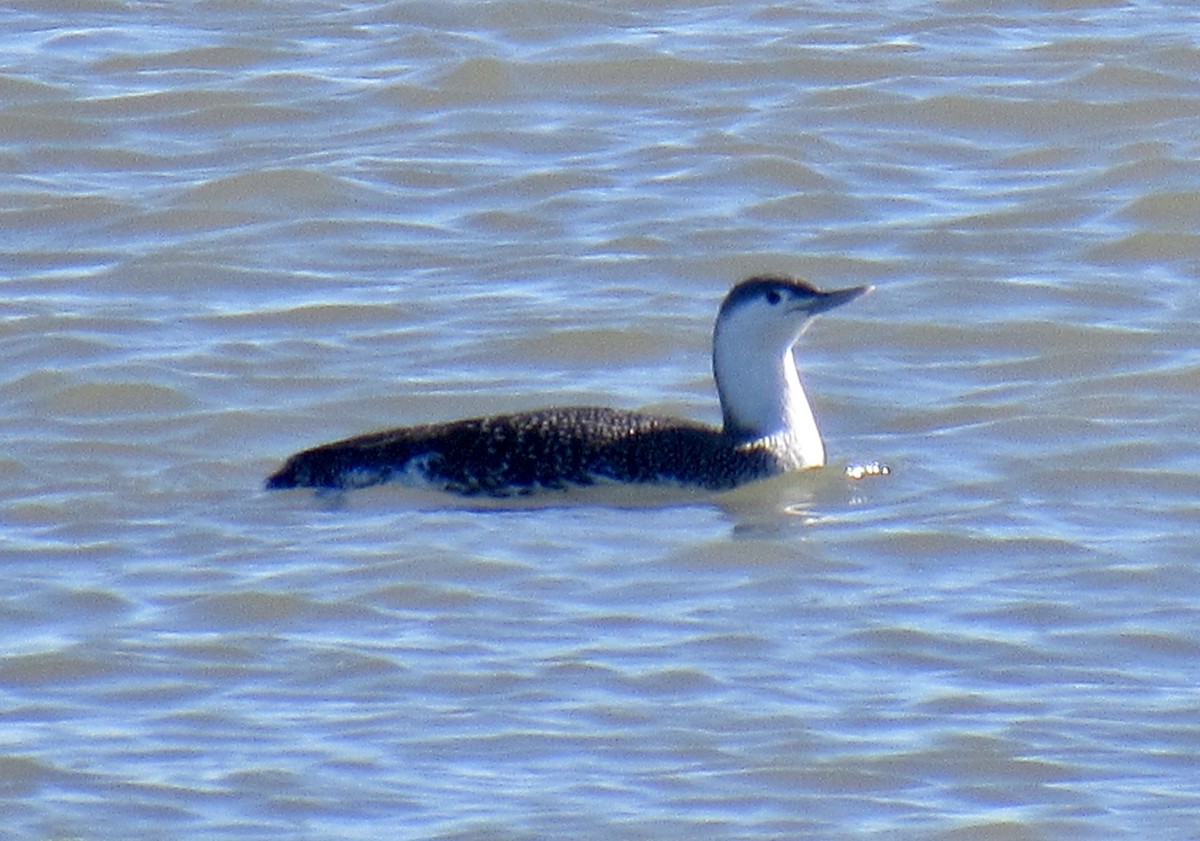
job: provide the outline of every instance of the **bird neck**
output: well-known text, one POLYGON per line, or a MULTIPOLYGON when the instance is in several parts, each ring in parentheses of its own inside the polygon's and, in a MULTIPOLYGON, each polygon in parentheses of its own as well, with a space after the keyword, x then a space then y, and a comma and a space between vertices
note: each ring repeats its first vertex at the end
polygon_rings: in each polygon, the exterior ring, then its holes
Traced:
POLYGON ((819 467, 825 464, 824 446, 812 411, 799 377, 792 350, 788 349, 770 364, 738 364, 739 360, 727 358, 720 353, 714 354, 714 372, 722 408, 725 433, 743 444, 759 444, 769 448, 794 467, 819 467))

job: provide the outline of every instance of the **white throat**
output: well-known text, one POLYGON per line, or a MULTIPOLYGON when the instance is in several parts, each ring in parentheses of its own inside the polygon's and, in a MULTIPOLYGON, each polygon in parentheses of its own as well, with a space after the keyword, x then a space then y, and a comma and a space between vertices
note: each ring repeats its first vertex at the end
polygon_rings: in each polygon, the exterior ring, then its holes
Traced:
POLYGON ((762 442, 788 461, 793 468, 819 467, 825 464, 824 446, 809 403, 801 383, 791 347, 787 347, 780 355, 719 340, 714 345, 714 374, 723 411, 725 430, 746 443, 762 442))

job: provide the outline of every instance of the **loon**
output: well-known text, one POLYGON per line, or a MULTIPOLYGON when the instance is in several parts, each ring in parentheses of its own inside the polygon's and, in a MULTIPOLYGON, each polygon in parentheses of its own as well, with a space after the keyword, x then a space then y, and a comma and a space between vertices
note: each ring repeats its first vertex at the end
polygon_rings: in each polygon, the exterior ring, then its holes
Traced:
POLYGON ((601 407, 562 407, 406 427, 354 437, 299 452, 265 482, 267 489, 306 487, 334 490, 359 488, 391 481, 407 482, 467 495, 507 496, 611 481, 629 483, 670 483, 721 492, 754 480, 825 464, 825 449, 794 361, 793 347, 814 317, 871 291, 870 285, 821 292, 805 280, 784 276, 755 276, 736 284, 721 303, 713 334, 712 366, 723 415, 722 428, 674 418, 601 407))

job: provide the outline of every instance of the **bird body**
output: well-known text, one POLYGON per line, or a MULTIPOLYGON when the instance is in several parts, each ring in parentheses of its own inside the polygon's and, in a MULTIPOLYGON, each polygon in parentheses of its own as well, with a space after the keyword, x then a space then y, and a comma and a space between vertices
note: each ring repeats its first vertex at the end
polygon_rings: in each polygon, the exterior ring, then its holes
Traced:
POLYGON ((672 482, 722 491, 750 479, 783 471, 783 463, 770 448, 731 441, 715 427, 635 412, 598 407, 564 407, 396 429, 357 437, 296 454, 269 482, 271 489, 301 486, 332 488, 362 487, 390 481, 434 482, 455 493, 499 495, 533 489, 553 489, 605 480, 632 482, 672 482))
POLYGON ((600 407, 562 407, 401 428, 354 437, 297 453, 266 482, 269 489, 300 487, 347 489, 394 481, 423 484, 462 494, 500 496, 608 481, 632 483, 670 483, 718 491, 789 471, 824 465, 824 445, 798 375, 792 348, 814 315, 865 294, 869 286, 822 293, 804 281, 781 277, 754 277, 739 284, 725 297, 714 328, 713 367, 723 412, 722 429, 681 419, 600 407))

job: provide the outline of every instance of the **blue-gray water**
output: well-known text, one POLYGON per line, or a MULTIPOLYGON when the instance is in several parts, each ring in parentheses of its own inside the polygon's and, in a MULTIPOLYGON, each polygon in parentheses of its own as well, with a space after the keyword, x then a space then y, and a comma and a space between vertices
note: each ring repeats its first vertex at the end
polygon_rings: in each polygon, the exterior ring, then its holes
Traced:
POLYGON ((1191 2, 696 3, 692 2, 27 2, 0 10, 0 423, 0 839, 39 839, 1089 839, 1200 839, 1200 575, 1197 564, 1200 211, 1200 18, 1191 2), (260 491, 262 479, 295 449, 381 427, 558 403, 599 403, 720 419, 708 374, 709 331, 720 297, 736 279, 763 269, 798 274, 826 287, 873 282, 876 293, 822 319, 798 351, 834 466, 718 500, 579 500, 489 509, 382 487, 338 500, 260 491), (850 481, 845 464, 886 462, 891 475, 850 481))

